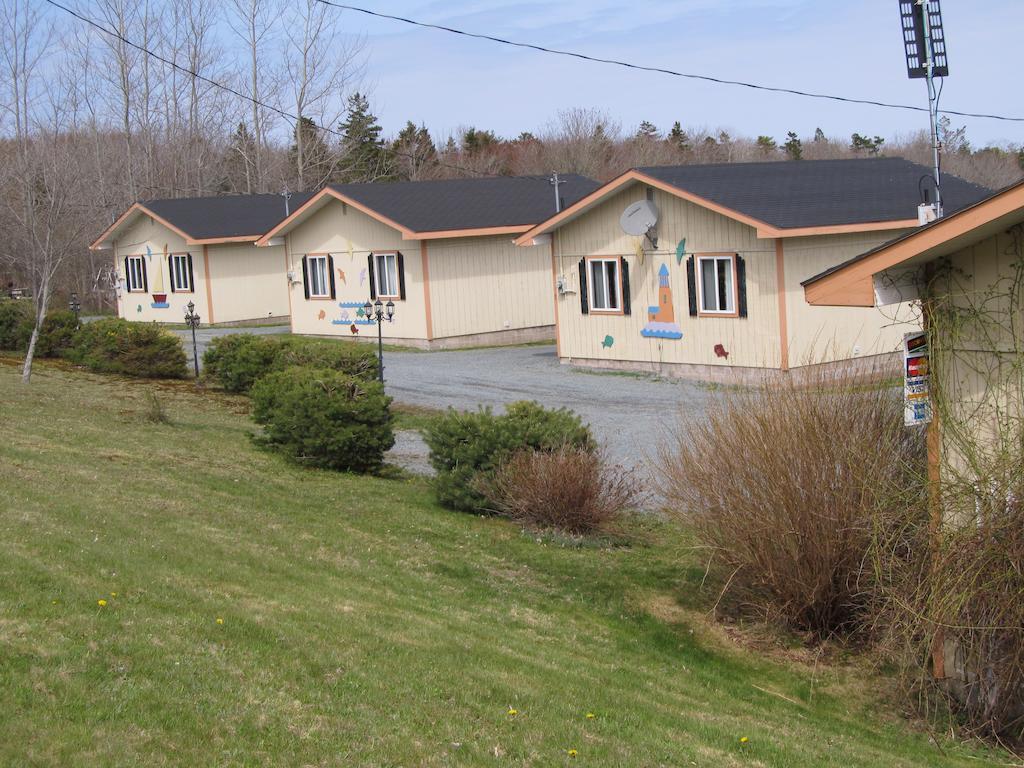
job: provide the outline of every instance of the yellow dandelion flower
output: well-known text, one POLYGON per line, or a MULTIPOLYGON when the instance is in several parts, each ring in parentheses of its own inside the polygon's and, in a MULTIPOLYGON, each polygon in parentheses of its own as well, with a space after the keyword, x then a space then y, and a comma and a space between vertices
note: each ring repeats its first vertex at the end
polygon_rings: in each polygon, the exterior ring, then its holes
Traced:
POLYGON ((739 739, 740 743, 746 744, 749 740, 748 737, 744 736, 739 739))
POLYGON ((518 714, 518 710, 515 709, 510 707, 507 714, 510 716, 515 716, 518 714))
POLYGON ((578 755, 578 751, 575 749, 569 749, 567 752, 568 756, 574 758, 578 755))
POLYGON ((117 597, 117 593, 115 592, 111 592, 110 594, 111 598, 115 598, 117 597))
POLYGON ((97 603, 99 607, 104 607, 107 605, 107 601, 104 599, 98 599, 97 603))
POLYGON ((216 617, 216 622, 218 625, 222 625, 225 623, 224 622, 223 618, 218 617, 217 619, 216 617))
POLYGON ((588 712, 587 714, 586 712, 586 718, 589 719, 595 719, 596 715, 592 712, 588 712))

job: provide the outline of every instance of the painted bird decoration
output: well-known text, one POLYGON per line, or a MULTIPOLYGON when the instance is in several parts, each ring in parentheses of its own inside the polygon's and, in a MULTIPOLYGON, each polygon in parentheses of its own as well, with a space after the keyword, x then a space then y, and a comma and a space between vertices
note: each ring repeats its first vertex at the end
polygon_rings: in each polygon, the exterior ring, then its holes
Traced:
POLYGON ((347 284, 346 276, 344 271, 341 268, 337 268, 338 277, 341 282, 347 284))
POLYGON ((325 310, 321 309, 318 314, 317 317, 318 320, 323 320, 326 318, 326 314, 325 310))
POLYGON ((350 332, 354 335, 358 335, 359 331, 358 327, 354 322, 350 327, 350 332))
POLYGON ((359 276, 359 281, 360 285, 364 284, 366 279, 367 273, 366 269, 362 269, 359 276))
POLYGON ((676 250, 677 266, 681 264, 686 254, 686 238, 682 238, 677 245, 676 250))
POLYGON ((717 343, 719 344, 714 345, 713 351, 717 357, 722 358, 728 359, 729 354, 721 343, 717 343))

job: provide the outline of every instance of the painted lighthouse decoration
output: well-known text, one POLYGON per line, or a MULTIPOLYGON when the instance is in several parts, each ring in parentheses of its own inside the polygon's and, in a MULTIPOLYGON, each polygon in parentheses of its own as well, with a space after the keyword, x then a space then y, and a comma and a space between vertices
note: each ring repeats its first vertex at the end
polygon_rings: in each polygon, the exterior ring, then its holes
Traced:
POLYGON ((648 307, 648 322, 641 331, 641 335, 649 338, 680 339, 683 335, 675 320, 668 266, 663 263, 658 272, 658 305, 648 307))

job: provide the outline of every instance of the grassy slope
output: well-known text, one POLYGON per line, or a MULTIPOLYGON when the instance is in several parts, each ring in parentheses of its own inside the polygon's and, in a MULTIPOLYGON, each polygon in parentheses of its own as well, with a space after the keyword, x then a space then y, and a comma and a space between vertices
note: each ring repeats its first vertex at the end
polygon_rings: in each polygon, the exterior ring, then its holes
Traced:
POLYGON ((948 744, 945 755, 874 701, 846 672, 766 661, 732 646, 699 617, 701 566, 669 528, 648 529, 649 544, 629 548, 569 547, 528 536, 504 522, 442 511, 419 481, 368 479, 299 469, 251 446, 243 403, 171 386, 124 381, 40 366, 30 389, 19 385, 15 368, 0 363, 0 764, 77 765, 616 765, 726 765, 845 766, 978 765, 983 753, 948 744), (173 417, 170 425, 147 423, 144 394, 159 391, 173 417))

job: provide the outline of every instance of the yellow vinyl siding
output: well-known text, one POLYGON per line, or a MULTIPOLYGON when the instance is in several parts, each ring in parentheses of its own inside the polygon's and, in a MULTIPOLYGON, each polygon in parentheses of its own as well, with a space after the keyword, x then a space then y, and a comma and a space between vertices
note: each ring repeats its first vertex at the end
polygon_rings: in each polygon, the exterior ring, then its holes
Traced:
POLYGON ((909 302, 878 308, 870 308, 810 305, 805 299, 801 282, 833 266, 844 262, 906 232, 908 230, 887 230, 874 232, 815 236, 783 239, 790 367, 895 352, 901 349, 903 334, 921 327, 919 313, 909 302))
POLYGON ((193 301, 204 322, 208 322, 209 312, 203 268, 203 246, 187 246, 182 237, 146 215, 140 215, 114 243, 114 267, 124 282, 124 261, 126 256, 144 256, 149 291, 129 293, 126 289, 118 289, 118 315, 130 321, 172 323, 182 323, 188 301, 193 301), (193 258, 194 293, 172 293, 167 257, 168 253, 191 253, 193 258), (154 289, 162 283, 168 308, 152 308, 154 289))
POLYGON ((429 280, 434 337, 450 337, 554 325, 554 312, 551 285, 551 265, 550 250, 548 246, 516 247, 508 235, 430 241, 428 245, 429 280))
POLYGON ((425 339, 427 334, 419 241, 403 240, 400 232, 337 200, 328 203, 311 215, 287 235, 289 270, 292 274, 291 297, 292 329, 295 333, 346 337, 376 335, 376 328, 371 325, 357 325, 358 334, 351 334, 351 322, 342 322, 342 313, 348 312, 348 320, 356 319, 355 308, 340 308, 341 303, 365 303, 370 297, 368 254, 374 251, 400 251, 404 258, 406 301, 396 301, 395 318, 392 323, 385 322, 384 335, 391 338, 425 339), (303 286, 302 259, 304 255, 330 253, 334 260, 335 299, 306 299, 303 286), (338 269, 344 273, 345 279, 340 278, 338 269))
POLYGON ((624 234, 619 224, 620 214, 629 204, 646 198, 646 188, 636 183, 555 232, 556 271, 571 292, 558 298, 560 349, 562 358, 664 364, 728 365, 777 368, 780 359, 774 240, 758 240, 753 228, 657 190, 653 199, 659 210, 657 252, 646 251, 642 265, 635 252, 638 239, 624 234), (685 237, 687 253, 736 252, 745 259, 748 318, 689 316, 685 257, 680 264, 675 255, 676 244, 685 237), (582 315, 580 305, 578 261, 585 256, 623 256, 630 266, 631 316, 582 315), (644 338, 641 333, 648 320, 648 306, 658 305, 658 271, 663 263, 668 267, 676 320, 683 335, 681 339, 644 338), (716 356, 715 346, 720 344, 729 357, 716 356), (611 346, 604 346, 607 335, 612 337, 611 346))
MULTIPOLYGON (((289 315, 287 280, 285 275, 283 246, 259 247, 249 244, 208 245, 210 279, 215 322, 219 323, 279 317, 285 318, 289 315)), ((202 268, 202 246, 193 246, 193 270, 198 285, 202 268)))

